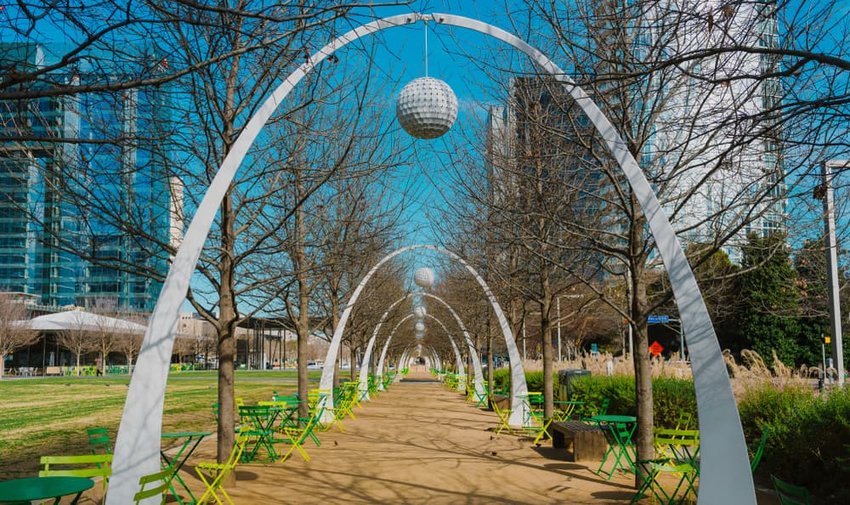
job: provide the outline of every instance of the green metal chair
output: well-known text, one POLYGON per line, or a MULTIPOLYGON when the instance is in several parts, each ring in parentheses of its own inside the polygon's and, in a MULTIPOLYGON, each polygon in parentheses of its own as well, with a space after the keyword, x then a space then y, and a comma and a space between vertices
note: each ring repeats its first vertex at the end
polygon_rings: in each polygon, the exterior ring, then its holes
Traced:
POLYGON ((134 502, 137 505, 144 499, 156 496, 161 496, 161 505, 166 504, 166 497, 173 474, 171 470, 166 469, 155 473, 143 476, 139 479, 140 489, 134 496, 134 502), (146 489, 149 484, 155 484, 154 486, 146 489))
POLYGON ((766 426, 763 429, 758 445, 754 453, 751 462, 751 469, 752 473, 755 473, 758 467, 763 456, 764 450, 768 439, 770 435, 770 428, 766 426))
POLYGON ((606 415, 610 402, 609 398, 603 398, 600 403, 599 407, 595 413, 590 416, 582 417, 580 419, 581 421, 586 422, 590 421, 590 417, 601 415, 606 415))
POLYGON ((792 484, 786 482, 771 474, 771 478, 775 490, 778 496, 780 505, 811 505, 810 496, 808 491, 806 488, 792 484))
POLYGON ((92 454, 111 454, 111 442, 109 438, 107 428, 103 427, 95 427, 86 429, 89 444, 92 454))

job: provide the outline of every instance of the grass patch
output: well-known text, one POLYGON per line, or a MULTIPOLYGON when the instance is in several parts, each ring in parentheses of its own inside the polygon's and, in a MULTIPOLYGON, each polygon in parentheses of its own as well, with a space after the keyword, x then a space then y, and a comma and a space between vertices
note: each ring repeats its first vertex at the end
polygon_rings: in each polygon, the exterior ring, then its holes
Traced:
MULTIPOLYGON (((129 385, 129 376, 117 377, 59 377, 0 381, 0 394, 3 402, 0 417, 0 480, 37 474, 41 455, 59 455, 84 454, 89 452, 85 431, 87 427, 103 426, 109 430, 110 438, 114 441, 129 385)), ((173 373, 169 377, 164 404, 163 431, 215 431, 216 427, 211 406, 217 399, 217 371, 198 371, 173 373)), ((242 398, 248 403, 269 399, 274 391, 283 394, 295 392, 298 377, 295 371, 236 371, 236 396, 242 398)), ((318 382, 322 371, 309 371, 310 382, 318 382)))

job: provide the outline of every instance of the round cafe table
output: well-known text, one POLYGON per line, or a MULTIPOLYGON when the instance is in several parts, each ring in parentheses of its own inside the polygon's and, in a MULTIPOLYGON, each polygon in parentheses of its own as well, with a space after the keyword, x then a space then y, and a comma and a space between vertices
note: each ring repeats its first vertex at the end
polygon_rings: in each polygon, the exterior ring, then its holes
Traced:
POLYGON ((76 477, 45 476, 47 477, 33 477, 9 480, 0 482, 0 503, 9 502, 27 502, 37 500, 55 498, 54 504, 58 504, 61 497, 75 495, 71 503, 76 504, 80 497, 82 492, 93 487, 94 481, 88 478, 76 477))

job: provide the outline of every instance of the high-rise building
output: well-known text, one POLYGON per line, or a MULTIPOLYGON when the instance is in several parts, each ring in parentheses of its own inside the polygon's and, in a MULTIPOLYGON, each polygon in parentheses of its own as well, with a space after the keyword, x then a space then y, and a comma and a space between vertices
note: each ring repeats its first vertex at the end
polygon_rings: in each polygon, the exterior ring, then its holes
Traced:
POLYGON ((665 186, 664 207, 684 243, 713 243, 719 238, 725 242, 724 249, 735 263, 741 259, 741 246, 750 232, 763 236, 785 229, 784 175, 781 126, 775 108, 783 98, 779 78, 759 78, 778 69, 778 60, 773 56, 745 51, 716 50, 733 44, 743 47, 778 47, 776 7, 775 1, 733 2, 718 0, 668 0, 655 3, 642 21, 643 28, 636 40, 639 55, 642 46, 648 59, 661 60, 671 55, 706 55, 692 58, 653 73, 652 78, 658 92, 652 104, 640 104, 646 110, 651 111, 653 132, 641 162, 646 173, 659 175, 665 186), (689 16, 678 16, 683 12, 694 13, 689 16))
MULTIPOLYGON (((155 244, 167 244, 172 230, 171 194, 174 186, 165 172, 165 155, 149 141, 167 120, 166 94, 153 88, 113 94, 95 93, 0 102, 0 198, 0 286, 2 290, 38 295, 42 304, 58 306, 74 305, 113 311, 152 312, 161 285, 143 272, 165 272, 168 260, 155 244)), ((44 48, 36 44, 0 44, 0 74, 41 67, 47 59, 44 48)), ((86 72, 76 71, 63 79, 85 83, 86 72)))
MULTIPOLYGON (((785 211, 781 124, 775 111, 782 98, 780 79, 759 77, 777 70, 779 62, 774 56, 741 51, 711 51, 734 41, 742 46, 778 47, 776 1, 733 2, 718 0, 669 0, 642 3, 631 0, 599 0, 593 4, 592 32, 584 42, 589 46, 582 73, 593 85, 585 87, 629 142, 643 147, 636 160, 662 193, 662 204, 684 244, 721 242, 733 262, 741 261, 741 247, 749 233, 764 235, 784 229, 785 211), (682 59, 681 63, 668 64, 671 55, 682 59)), ((591 127, 565 91, 541 77, 515 79, 506 106, 491 109, 488 154, 491 167, 496 159, 527 145, 546 150, 540 142, 526 142, 528 129, 521 116, 534 108, 549 113, 547 129, 563 124, 566 137, 584 137, 591 127)), ((588 191, 600 196, 597 206, 605 199, 601 179, 589 177, 583 181, 588 191)), ((504 171, 496 188, 511 187, 510 174, 504 171)), ((592 160, 582 160, 580 148, 573 163, 586 162, 590 173, 592 160)))

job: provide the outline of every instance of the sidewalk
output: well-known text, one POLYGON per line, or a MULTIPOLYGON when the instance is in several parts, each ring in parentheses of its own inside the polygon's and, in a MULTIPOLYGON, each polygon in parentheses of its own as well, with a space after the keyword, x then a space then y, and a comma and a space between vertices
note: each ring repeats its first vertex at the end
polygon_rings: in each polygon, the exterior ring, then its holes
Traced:
MULTIPOLYGON (((441 504, 533 504, 562 503, 602 505, 628 503, 634 492, 632 485, 633 477, 617 475, 609 482, 595 475, 587 466, 556 458, 551 448, 535 448, 529 440, 521 440, 509 435, 494 436, 488 429, 496 425, 496 414, 478 409, 466 403, 463 396, 448 391, 438 383, 406 381, 395 385, 355 411, 357 419, 344 421, 346 434, 334 429, 321 435, 321 449, 308 442, 306 448, 313 460, 307 464, 297 455, 281 465, 243 465, 238 468, 236 485, 227 489, 237 504, 272 503, 320 504, 339 503, 372 504, 376 503, 441 504)), ((431 378, 423 375, 409 377, 415 379, 431 378)), ((200 453, 213 449, 208 445, 200 453)))

